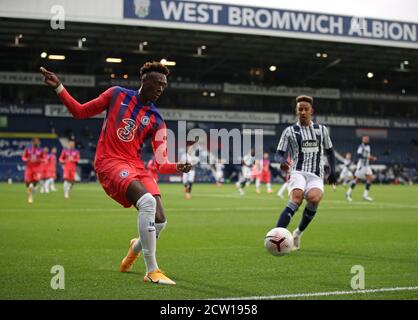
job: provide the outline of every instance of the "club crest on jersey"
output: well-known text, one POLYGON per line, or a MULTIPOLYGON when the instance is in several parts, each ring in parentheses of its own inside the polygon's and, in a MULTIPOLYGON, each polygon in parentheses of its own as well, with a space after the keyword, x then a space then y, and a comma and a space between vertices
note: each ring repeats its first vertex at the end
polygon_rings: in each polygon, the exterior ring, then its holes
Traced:
POLYGON ((117 129, 117 135, 119 139, 125 142, 129 142, 133 140, 134 138, 137 127, 135 120, 128 118, 122 120, 122 121, 125 125, 126 126, 117 129))
POLYGON ((134 0, 134 8, 136 16, 137 16, 140 18, 146 18, 149 14, 151 2, 150 0, 134 0))
POLYGON ((144 125, 144 127, 148 125, 150 122, 150 118, 147 116, 143 116, 141 119, 141 123, 143 127, 144 125))
POLYGON ((321 129, 317 128, 315 128, 314 131, 316 135, 321 135, 321 129))
POLYGON ((119 175, 121 178, 126 178, 129 174, 130 173, 126 170, 122 170, 119 175))

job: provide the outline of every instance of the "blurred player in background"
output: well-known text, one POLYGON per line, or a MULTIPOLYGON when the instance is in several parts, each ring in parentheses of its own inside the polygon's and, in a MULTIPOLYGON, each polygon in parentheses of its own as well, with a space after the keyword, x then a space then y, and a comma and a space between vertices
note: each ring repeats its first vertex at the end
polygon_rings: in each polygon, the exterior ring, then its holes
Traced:
POLYGON ((215 176, 216 184, 218 187, 222 186, 222 185, 224 181, 224 169, 225 167, 224 160, 220 158, 218 158, 215 164, 215 176))
POLYGON ((353 181, 350 183, 350 187, 346 193, 346 198, 350 203, 352 200, 351 195, 357 183, 361 180, 366 181, 365 189, 363 195, 363 199, 367 201, 374 201, 369 195, 369 191, 372 183, 373 178, 373 174, 372 170, 370 166, 370 161, 375 161, 378 159, 371 155, 371 148, 369 142, 370 141, 369 136, 363 136, 361 145, 358 147, 357 154, 358 158, 357 167, 355 172, 353 181))
POLYGON ((26 167, 25 172, 25 183, 27 187, 28 199, 29 204, 34 202, 34 196, 37 183, 41 180, 41 165, 44 156, 43 151, 40 146, 40 142, 39 138, 33 138, 31 146, 27 147, 24 151, 23 156, 22 154, 22 159, 25 163, 26 167))
POLYGON ((80 119, 92 117, 101 113, 107 111, 102 130, 97 146, 94 164, 96 174, 105 192, 116 201, 126 208, 134 206, 138 209, 138 217, 137 222, 139 238, 131 239, 128 254, 121 262, 119 271, 124 272, 129 272, 142 251, 147 270, 143 281, 174 286, 175 282, 168 278, 158 267, 155 255, 156 251, 156 240, 167 224, 165 217, 158 186, 154 179, 149 175, 141 158, 143 142, 150 138, 159 172, 163 174, 171 174, 190 171, 191 167, 189 163, 169 163, 167 155, 167 135, 165 123, 154 104, 166 88, 169 71, 165 66, 158 62, 146 62, 140 70, 140 77, 141 85, 139 90, 131 90, 120 87, 110 87, 98 97, 82 105, 70 95, 56 75, 44 68, 39 69, 45 78, 45 83, 54 88, 60 99, 74 117, 80 119))
POLYGON ((48 163, 47 174, 48 172, 47 187, 48 189, 55 192, 57 190, 55 186, 56 173, 57 155, 56 157, 57 152, 57 148, 53 147, 50 152, 48 158, 48 163))
POLYGON ((75 142, 71 139, 68 144, 68 149, 63 149, 59 158, 59 162, 62 163, 64 175, 63 173, 64 183, 63 187, 64 191, 64 198, 68 199, 70 195, 70 191, 72 188, 75 181, 76 171, 76 166, 80 159, 79 151, 75 149, 75 142))
POLYGON ((301 237, 303 233, 313 219, 316 213, 324 192, 324 163, 322 158, 323 152, 327 153, 330 170, 328 180, 331 184, 336 182, 335 169, 335 156, 331 140, 327 128, 312 121, 313 109, 313 98, 308 96, 298 96, 296 99, 296 113, 299 121, 295 124, 286 128, 283 132, 280 139, 277 150, 277 160, 280 164, 282 170, 287 171, 291 168, 285 155, 289 151, 292 161, 289 183, 289 190, 290 200, 287 205, 283 210, 277 223, 277 227, 287 228, 293 216, 305 198, 307 203, 305 208, 299 225, 293 233, 294 245, 294 250, 298 250, 300 246, 301 237))
POLYGON ((264 152, 263 157, 264 158, 260 160, 259 164, 260 172, 256 179, 256 192, 260 194, 260 189, 261 183, 265 183, 266 185, 267 193, 271 193, 273 192, 271 186, 271 176, 270 165, 269 154, 266 152, 264 152))
POLYGON ((193 184, 195 180, 195 168, 196 166, 200 161, 199 157, 196 156, 196 151, 197 151, 194 147, 194 143, 192 144, 187 145, 186 149, 186 153, 182 155, 181 162, 185 163, 189 163, 191 166, 191 170, 188 172, 183 173, 182 177, 182 181, 184 186, 185 197, 186 199, 190 199, 193 197, 191 196, 192 188, 193 184))
POLYGON ((351 153, 346 153, 345 158, 342 165, 342 169, 340 173, 340 175, 337 182, 338 182, 338 184, 342 183, 345 187, 349 181, 353 179, 353 174, 350 170, 350 166, 352 163, 352 157, 351 153))
POLYGON ((251 169, 251 175, 250 180, 246 182, 246 186, 248 186, 252 183, 254 182, 256 183, 258 178, 261 173, 260 160, 256 159, 255 158, 254 163, 251 169))
MULTIPOLYGON (((287 170, 287 172, 284 172, 284 182, 282 186, 279 190, 277 194, 277 196, 281 198, 282 199, 284 199, 284 193, 287 189, 289 185, 289 182, 290 174, 287 170)), ((292 161, 290 156, 288 156, 287 161, 290 167, 292 165, 292 161)))
POLYGON ((155 160, 155 158, 153 158, 149 160, 146 167, 148 170, 150 174, 157 183, 158 183, 159 178, 158 175, 158 168, 157 164, 155 160))
POLYGON ((40 193, 48 193, 49 191, 49 189, 47 187, 48 171, 47 173, 48 167, 48 161, 49 153, 49 149, 47 146, 43 148, 43 158, 40 165, 41 180, 40 181, 40 193))
POLYGON ((241 175, 240 179, 236 184, 236 186, 240 194, 241 195, 245 195, 245 193, 243 189, 247 184, 251 182, 252 168, 255 163, 255 150, 251 149, 250 153, 246 154, 243 158, 241 164, 241 175))

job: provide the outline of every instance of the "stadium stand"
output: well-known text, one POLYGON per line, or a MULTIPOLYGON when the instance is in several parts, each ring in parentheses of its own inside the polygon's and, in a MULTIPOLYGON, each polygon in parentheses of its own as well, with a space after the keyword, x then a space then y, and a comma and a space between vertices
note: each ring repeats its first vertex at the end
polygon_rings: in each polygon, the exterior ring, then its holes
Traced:
MULTIPOLYGON (((379 47, 374 45, 271 37, 229 33, 122 25, 115 25, 68 21, 64 31, 44 33, 49 27, 47 20, 1 17, 0 22, 0 37, 7 40, 11 31, 23 35, 17 43, 4 43, 0 55, 0 70, 2 74, 0 90, 0 133, 49 133, 61 138, 75 138, 77 147, 81 153, 81 179, 88 180, 94 178, 92 167, 96 144, 102 125, 102 119, 75 120, 62 113, 63 107, 53 92, 44 87, 37 70, 41 65, 68 77, 78 84, 69 87, 71 94, 80 101, 87 101, 97 96, 108 87, 117 85, 138 89, 139 67, 146 61, 166 57, 178 62, 172 69, 167 90, 157 104, 168 113, 180 112, 176 116, 170 115, 167 121, 168 127, 176 131, 177 120, 187 120, 189 126, 206 130, 224 128, 228 130, 261 127, 270 132, 264 136, 264 147, 273 159, 280 132, 293 121, 294 96, 307 92, 315 97, 315 112, 330 129, 336 150, 341 154, 351 152, 354 156, 362 134, 366 132, 371 136, 373 153, 378 157, 377 165, 385 166, 385 170, 375 176, 381 182, 417 180, 418 136, 418 104, 416 50, 397 46, 379 47), (211 120, 215 113, 221 117, 227 112, 245 112, 246 121, 211 120), (50 49, 49 43, 54 43, 54 50, 68 57, 65 61, 54 61, 40 55, 50 49), (123 57, 123 64, 110 64, 105 62, 105 58, 113 54, 123 57), (75 35, 87 38, 81 47, 76 47, 75 35), (197 118, 187 117, 182 110, 199 111, 197 118), (376 74, 372 79, 365 76, 371 69, 376 74), (251 121, 252 116, 263 117, 265 121, 251 121), (273 63, 277 66, 274 72, 268 69, 273 63), (412 177, 399 179, 406 172, 412 177)), ((6 180, 10 175, 16 180, 22 179, 22 165, 17 154, 23 150, 14 147, 10 149, 11 138, 1 138, 0 160, 1 166, 0 180, 6 180)), ((213 181, 210 170, 202 167, 197 170, 197 181, 213 181)), ((225 168, 227 180, 235 181, 239 171, 238 166, 230 165, 225 168)), ((143 159, 148 160, 151 155, 150 145, 145 145, 143 159)), ((281 181, 280 171, 273 170, 274 179, 281 181)), ((46 145, 53 140, 41 140, 46 145)), ((162 181, 168 181, 170 177, 161 177, 162 181)))

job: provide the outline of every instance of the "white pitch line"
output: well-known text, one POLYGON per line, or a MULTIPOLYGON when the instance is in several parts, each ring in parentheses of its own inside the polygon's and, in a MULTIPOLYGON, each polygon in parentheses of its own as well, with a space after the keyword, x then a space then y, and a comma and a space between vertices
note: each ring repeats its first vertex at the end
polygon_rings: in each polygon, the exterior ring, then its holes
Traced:
MULTIPOLYGON (((331 200, 323 199, 323 203, 345 204, 348 206, 356 206, 376 208, 378 209, 381 208, 418 208, 418 205, 405 205, 397 203, 377 202, 367 202, 361 201, 363 202, 357 201, 349 202, 342 200, 331 200)), ((221 198, 231 198, 248 200, 252 200, 271 201, 280 202, 279 198, 262 197, 256 195, 242 196, 238 194, 234 195, 235 194, 224 194, 222 195, 206 193, 196 193, 196 196, 200 197, 200 196, 204 197, 221 198)))
MULTIPOLYGON (((198 207, 176 208, 166 208, 166 212, 181 212, 186 211, 201 212, 205 212, 238 211, 242 212, 251 211, 258 212, 256 211, 278 210, 282 207, 279 206, 270 207, 214 207, 206 208, 198 207)), ((44 212, 106 212, 123 212, 124 208, 77 208, 79 209, 71 208, 30 208, 30 212, 35 212, 39 211, 44 212)), ((28 208, 0 208, 0 213, 7 212, 28 212, 28 208)), ((325 207, 324 210, 333 210, 344 211, 350 210, 354 209, 350 206, 348 207, 325 207)), ((384 209, 395 209, 400 208, 395 206, 385 206, 384 209)))
MULTIPOLYGON (((277 207, 248 207, 242 208, 232 207, 213 207, 209 208, 195 207, 190 207, 186 208, 169 208, 164 211, 171 212, 194 211, 254 211, 273 210, 277 210, 277 207)), ((30 208, 30 211, 53 212, 123 212, 123 208, 118 209, 110 208, 77 208, 79 209, 71 208, 63 208, 59 209, 55 208, 30 208)), ((28 212, 28 209, 16 208, 8 208, 4 209, 1 209, 0 212, 6 211, 15 212, 28 212)), ((132 207, 132 211, 134 211, 132 207)))
POLYGON ((344 291, 324 292, 310 293, 288 294, 282 295, 260 296, 245 297, 227 298, 222 298, 208 299, 211 300, 265 300, 278 299, 301 298, 309 297, 332 296, 343 295, 362 294, 371 293, 401 291, 409 291, 418 290, 418 286, 411 287, 404 287, 384 288, 376 289, 358 290, 344 291))

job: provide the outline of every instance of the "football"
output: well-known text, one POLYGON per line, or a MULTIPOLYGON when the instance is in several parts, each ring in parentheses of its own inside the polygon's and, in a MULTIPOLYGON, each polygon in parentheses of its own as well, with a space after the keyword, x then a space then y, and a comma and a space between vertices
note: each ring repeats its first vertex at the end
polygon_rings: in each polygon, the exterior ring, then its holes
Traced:
POLYGON ((265 247, 269 253, 275 256, 282 256, 288 254, 292 250, 293 246, 293 237, 289 230, 285 228, 275 228, 270 230, 265 237, 264 244, 265 247))

